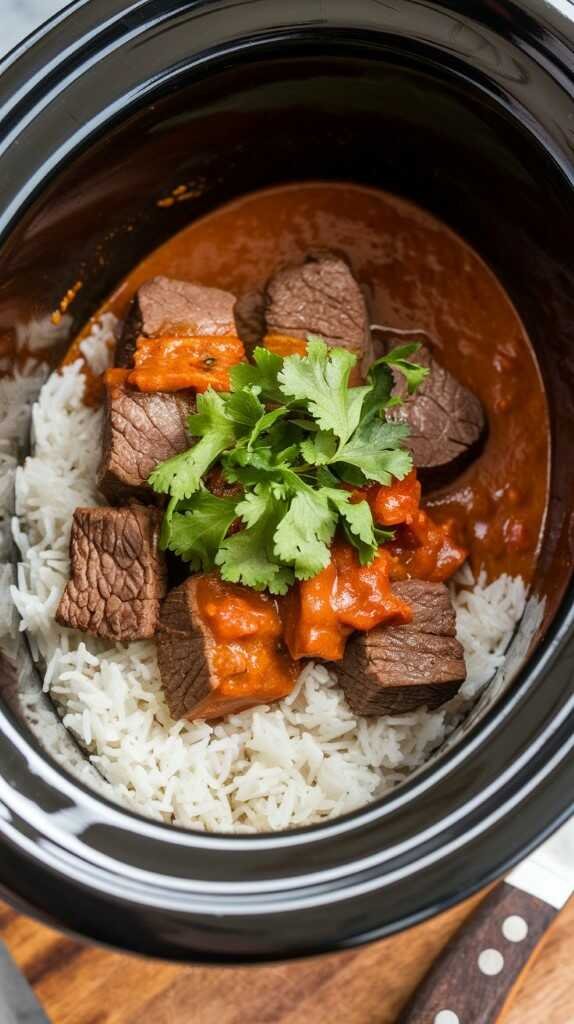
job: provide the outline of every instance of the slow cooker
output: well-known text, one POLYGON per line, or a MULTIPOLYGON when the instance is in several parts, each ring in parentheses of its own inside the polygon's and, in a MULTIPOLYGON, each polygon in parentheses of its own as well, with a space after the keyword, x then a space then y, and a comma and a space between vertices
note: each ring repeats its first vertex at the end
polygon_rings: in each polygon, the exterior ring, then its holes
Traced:
MULTIPOLYGON (((4 371, 18 378, 22 365, 17 338, 30 336, 30 323, 45 323, 68 286, 79 277, 84 282, 62 330, 41 336, 35 352, 55 366, 69 338, 134 263, 185 224, 225 201, 263 186, 306 179, 349 180, 386 189, 422 204, 466 238, 492 267, 514 302, 533 341, 548 394, 552 435, 551 499, 530 603, 501 670, 468 721, 426 768, 374 805, 323 825, 277 834, 230 836, 188 831, 144 819, 109 802, 91 787, 89 771, 67 771, 53 753, 70 744, 70 765, 83 761, 50 704, 28 699, 42 688, 26 637, 9 616, 9 584, 16 556, 9 540, 10 504, 6 499, 2 556, 3 616, 0 717, 0 894, 20 910, 95 941, 150 955, 188 961, 237 962, 285 958, 344 948, 393 933, 444 909, 498 877, 569 815, 574 793, 574 591, 571 584, 574 536, 574 30, 568 4, 529 0, 251 0, 76 0, 0 63, 0 336, 4 371), (155 201, 183 181, 200 177, 206 184, 191 204, 176 204, 167 217, 155 201)), ((30 408, 35 384, 10 390, 8 461, 23 458, 30 445, 30 408)))

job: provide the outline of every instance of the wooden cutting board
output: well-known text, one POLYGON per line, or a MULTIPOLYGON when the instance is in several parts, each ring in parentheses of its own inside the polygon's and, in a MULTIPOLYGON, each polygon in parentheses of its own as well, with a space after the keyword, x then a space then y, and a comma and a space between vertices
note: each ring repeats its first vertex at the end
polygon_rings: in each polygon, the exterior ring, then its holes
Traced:
MULTIPOLYGON (((40 925, 0 904, 0 934, 33 986, 53 1024, 340 1024, 394 1024, 399 1010, 447 939, 475 905, 476 899, 402 935, 350 952, 301 962, 254 968, 228 968, 184 967, 130 957, 87 946, 40 925)), ((574 1024, 574 900, 559 916, 504 1019, 504 1024, 574 1024)))

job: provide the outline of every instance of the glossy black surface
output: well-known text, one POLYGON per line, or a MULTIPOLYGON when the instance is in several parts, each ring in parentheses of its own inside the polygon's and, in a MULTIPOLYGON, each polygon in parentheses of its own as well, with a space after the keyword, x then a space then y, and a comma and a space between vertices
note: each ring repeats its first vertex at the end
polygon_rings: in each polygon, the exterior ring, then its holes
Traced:
MULTIPOLYGON (((48 312, 80 273, 86 281, 73 311, 78 325, 136 260, 196 215, 230 197, 272 182, 314 177, 349 178, 393 190, 422 203, 462 233, 494 267, 520 311, 536 347, 549 395, 553 435, 552 502, 534 591, 539 609, 544 600, 544 636, 526 667, 458 745, 384 801, 329 825, 272 836, 236 837, 201 835, 150 823, 112 806, 62 773, 22 722, 11 669, 29 671, 27 649, 4 647, 4 700, 0 706, 0 881, 2 895, 49 921, 100 941, 168 958, 236 961, 292 956, 353 945, 403 927, 455 902, 500 873, 571 812, 573 785, 574 655, 572 593, 562 599, 572 568, 574 396, 573 137, 574 113, 573 27, 544 3, 377 0, 271 0, 191 2, 102 1, 70 4, 73 13, 10 56, 0 83, 0 335, 48 312), (205 176, 211 185, 193 207, 158 210, 155 199, 193 176, 205 176)), ((531 640, 523 626, 507 671, 510 680, 531 640)))

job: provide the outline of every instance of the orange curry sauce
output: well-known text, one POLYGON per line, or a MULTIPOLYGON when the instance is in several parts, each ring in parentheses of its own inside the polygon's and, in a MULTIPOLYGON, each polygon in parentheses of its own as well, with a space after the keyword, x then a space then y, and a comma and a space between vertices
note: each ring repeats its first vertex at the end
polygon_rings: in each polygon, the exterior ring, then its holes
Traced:
POLYGON ((199 579, 197 590, 197 602, 204 627, 211 635, 211 650, 208 654, 213 685, 212 693, 193 709, 193 718, 211 719, 282 698, 291 692, 300 668, 283 649, 283 627, 276 601, 269 595, 253 591, 241 586, 222 582, 216 574, 209 574, 199 579))
POLYGON ((200 393, 210 388, 221 391, 228 391, 230 387, 229 368, 245 359, 243 344, 236 336, 188 336, 168 335, 156 338, 139 337, 137 342, 134 360, 135 366, 128 379, 129 384, 144 392, 166 391, 171 392, 191 388, 200 393))
POLYGON ((353 630, 366 631, 384 623, 404 624, 412 620, 410 605, 396 596, 391 585, 395 580, 418 579, 439 582, 448 580, 466 560, 468 552, 453 540, 452 524, 436 524, 420 506, 421 488, 414 470, 405 479, 386 486, 376 486, 354 492, 354 500, 369 500, 376 523, 383 527, 393 526, 394 539, 381 548, 372 563, 362 566, 354 547, 339 538, 333 546, 331 564, 316 576, 293 587, 284 601, 285 640, 293 658, 313 657, 328 660, 339 660, 343 657, 347 638, 353 630))

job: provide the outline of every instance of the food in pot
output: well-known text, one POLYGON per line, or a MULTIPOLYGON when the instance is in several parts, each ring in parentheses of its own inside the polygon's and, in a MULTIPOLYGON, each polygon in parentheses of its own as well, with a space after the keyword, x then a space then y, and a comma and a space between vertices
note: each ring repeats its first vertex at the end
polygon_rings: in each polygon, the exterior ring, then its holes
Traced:
POLYGON ((539 493, 528 499, 530 474, 546 479, 547 436, 527 430, 533 415, 545 426, 544 398, 532 355, 515 314, 486 268, 445 228, 391 197, 343 186, 310 186, 252 197, 196 224, 137 267, 90 329, 74 344, 62 374, 49 378, 35 412, 36 448, 18 480, 25 572, 14 598, 46 664, 46 685, 118 798, 168 821, 211 829, 247 831, 307 824, 362 805, 420 764, 442 741, 496 669, 523 607, 544 512, 539 493), (111 312, 124 318, 114 359, 124 365, 106 370, 102 410, 83 404, 87 379, 81 356, 110 350, 111 312), (480 329, 484 310, 512 342, 513 359, 492 358, 492 335, 480 329), (481 339, 459 359, 451 333, 454 315, 481 339), (400 321, 376 359, 368 323, 400 321), (462 316, 457 306, 471 267, 475 279, 462 316), (39 513, 36 493, 50 478, 52 496, 39 513), (450 268, 426 291, 430 267, 450 268), (103 417, 104 445, 98 454, 92 440, 103 417), (386 260, 375 260, 379 237, 385 240, 386 260), (123 523, 138 524, 138 538, 121 529, 123 523), (252 310, 250 344, 241 342, 252 310))

